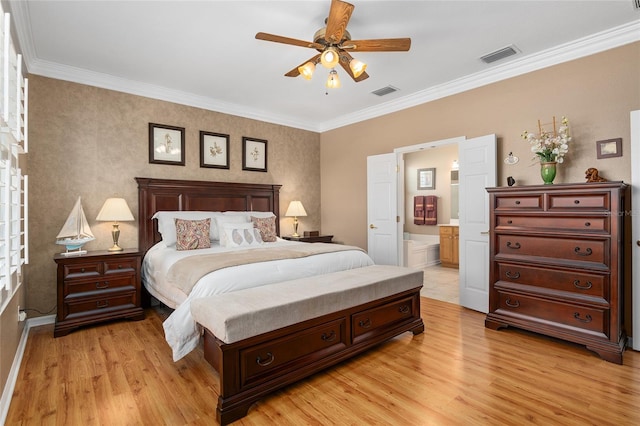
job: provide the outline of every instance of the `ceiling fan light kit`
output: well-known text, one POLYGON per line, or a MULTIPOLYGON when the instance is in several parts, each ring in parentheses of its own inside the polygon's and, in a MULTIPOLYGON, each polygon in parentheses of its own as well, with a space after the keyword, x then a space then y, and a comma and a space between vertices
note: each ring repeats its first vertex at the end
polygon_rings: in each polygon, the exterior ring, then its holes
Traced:
POLYGON ((326 85, 329 89, 341 87, 337 72, 334 68, 339 64, 350 76, 355 82, 359 82, 369 77, 365 71, 367 66, 364 62, 353 58, 349 52, 377 52, 409 51, 411 43, 411 38, 351 40, 351 35, 346 29, 354 8, 352 4, 339 0, 332 0, 328 17, 325 21, 326 26, 315 32, 313 42, 306 41, 260 32, 255 35, 256 39, 309 48, 315 49, 320 53, 285 74, 288 78, 300 76, 310 81, 315 71, 315 66, 319 61, 325 67, 331 70, 326 85))

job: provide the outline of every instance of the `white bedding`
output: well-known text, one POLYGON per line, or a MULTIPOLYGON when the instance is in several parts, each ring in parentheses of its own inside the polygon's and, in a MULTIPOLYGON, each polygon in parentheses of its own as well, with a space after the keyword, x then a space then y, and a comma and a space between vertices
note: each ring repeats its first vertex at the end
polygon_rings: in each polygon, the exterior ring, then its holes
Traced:
MULTIPOLYGON (((365 253, 357 249, 316 255, 302 258, 273 261, 229 267, 208 274, 198 281, 188 296, 176 288, 168 286, 165 278, 170 267, 178 260, 186 256, 222 252, 232 252, 238 250, 245 250, 249 247, 225 248, 215 242, 210 249, 179 251, 160 242, 152 247, 145 256, 142 269, 143 283, 150 293, 159 300, 175 310, 163 324, 166 340, 173 351, 173 358, 175 362, 197 347, 201 333, 201 329, 191 316, 190 301, 196 298, 305 277, 373 265, 371 258, 365 253)), ((275 242, 263 244, 257 247, 273 246, 274 247, 307 243, 288 241, 279 239, 275 242)))

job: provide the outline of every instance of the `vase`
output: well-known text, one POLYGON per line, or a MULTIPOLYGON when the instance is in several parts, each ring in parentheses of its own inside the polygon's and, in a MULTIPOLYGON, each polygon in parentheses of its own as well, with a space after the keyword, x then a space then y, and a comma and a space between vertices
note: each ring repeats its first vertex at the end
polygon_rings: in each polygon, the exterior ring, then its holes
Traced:
POLYGON ((545 185, 553 184, 553 180, 555 179, 557 162, 541 162, 541 176, 543 180, 545 185))

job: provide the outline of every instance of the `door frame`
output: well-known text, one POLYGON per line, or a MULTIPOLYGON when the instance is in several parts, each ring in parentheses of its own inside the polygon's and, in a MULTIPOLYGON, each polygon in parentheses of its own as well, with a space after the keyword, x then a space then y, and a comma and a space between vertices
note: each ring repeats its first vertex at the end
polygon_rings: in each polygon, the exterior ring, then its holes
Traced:
MULTIPOLYGON (((640 170, 632 165, 640 164, 640 110, 630 111, 630 128, 631 136, 630 140, 631 170, 631 197, 632 203, 631 210, 631 239, 630 246, 631 254, 630 258, 633 265, 640 265, 640 215, 636 214, 640 211, 640 170)), ((635 350, 640 351, 640 268, 635 268, 632 266, 632 281, 631 286, 632 299, 631 303, 632 331, 633 335, 629 339, 629 345, 635 350)))

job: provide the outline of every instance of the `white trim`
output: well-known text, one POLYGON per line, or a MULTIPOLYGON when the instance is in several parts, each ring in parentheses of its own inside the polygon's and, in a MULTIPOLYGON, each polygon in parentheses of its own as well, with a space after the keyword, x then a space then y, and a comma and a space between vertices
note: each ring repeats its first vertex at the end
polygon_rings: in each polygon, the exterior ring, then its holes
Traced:
POLYGON ((640 40, 640 21, 635 21, 545 50, 502 65, 494 66, 484 71, 426 89, 411 95, 345 115, 337 119, 319 123, 311 117, 309 121, 293 120, 289 117, 275 114, 241 105, 232 104, 193 94, 95 72, 79 68, 66 66, 39 59, 34 46, 27 2, 11 2, 11 11, 13 15, 20 48, 24 57, 27 69, 30 73, 156 99, 197 107, 228 114, 316 132, 323 132, 366 120, 425 103, 547 67, 604 51, 640 40))
POLYGON ((4 425, 5 423, 17 379, 22 360, 26 346, 30 329, 37 326, 51 324, 55 322, 55 315, 51 315, 27 320, 21 336, 7 380, 0 401, 0 425, 4 425))
MULTIPOLYGON (((640 265, 640 249, 637 242, 640 241, 640 171, 637 166, 640 162, 640 110, 630 111, 631 133, 631 150, 630 154, 631 158, 631 198, 632 202, 631 211, 631 254, 630 258, 633 265, 640 265)), ((640 336, 640 273, 637 268, 632 268, 632 287, 631 291, 632 295, 631 311, 632 321, 632 331, 636 336, 640 336)), ((629 346, 636 350, 640 350, 640 337, 637 339, 629 339, 629 346)))

